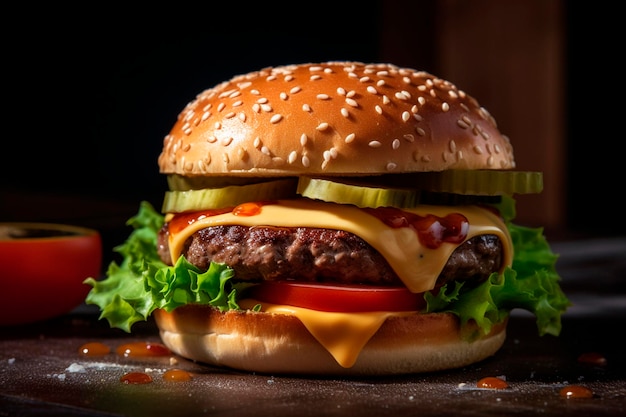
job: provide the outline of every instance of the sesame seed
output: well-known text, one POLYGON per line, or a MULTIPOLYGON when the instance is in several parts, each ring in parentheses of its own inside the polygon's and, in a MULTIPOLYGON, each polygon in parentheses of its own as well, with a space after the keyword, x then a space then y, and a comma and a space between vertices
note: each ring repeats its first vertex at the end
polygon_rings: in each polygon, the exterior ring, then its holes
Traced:
POLYGON ((458 119, 460 120, 457 120, 457 125, 462 128, 465 129, 467 129, 471 127, 467 122, 462 119, 458 119))
POLYGON ((276 114, 272 116, 270 120, 270 123, 275 124, 281 121, 283 117, 281 114, 276 114))
POLYGON ((307 104, 303 104, 302 109, 303 111, 310 112, 312 111, 311 107, 307 104))
POLYGON ((411 119, 411 115, 408 111, 404 111, 402 114, 402 120, 405 122, 409 121, 411 119))
POLYGON ((479 145, 474 145, 472 148, 475 153, 478 154, 483 154, 483 150, 482 149, 479 145))
POLYGON ((221 126, 221 122, 217 121, 216 123, 215 121, 214 128, 214 129, 218 130, 221 129, 222 125, 221 126))
POLYGON ((383 113, 383 112, 382 108, 378 105, 375 106, 375 110, 378 114, 382 115, 383 113))
POLYGON ((273 110, 272 106, 268 104, 261 104, 260 106, 262 111, 267 112, 272 112, 273 110))
POLYGON ((185 143, 181 149, 183 152, 188 152, 190 150, 191 146, 188 142, 186 145, 185 143))
POLYGON ((416 127, 416 132, 417 132, 419 136, 425 136, 425 134, 426 134, 424 129, 418 127, 417 129, 416 127))
POLYGON ((305 155, 304 154, 301 160, 304 167, 308 167, 310 166, 310 162, 309 158, 305 155))
POLYGON ((465 103, 460 103, 460 105, 464 111, 468 112, 470 111, 468 107, 465 103))
POLYGON ((489 166, 493 166, 494 164, 494 158, 493 156, 489 156, 487 160, 488 167, 489 166))
POLYGON ((286 100, 288 99, 288 95, 286 93, 282 92, 281 92, 279 96, 282 100, 286 100))
POLYGON ((243 122, 247 121, 246 120, 246 114, 242 112, 241 111, 238 115, 238 118, 243 122))
POLYGON ((291 75, 286 75, 288 76, 285 76, 284 80, 288 82, 293 80, 295 78, 291 75))
POLYGON ((378 94, 378 92, 375 87, 371 86, 368 86, 367 89, 368 92, 372 94, 378 94))
POLYGON ((354 90, 350 90, 352 91, 347 92, 346 97, 350 98, 356 95, 356 91, 354 90))
POLYGON ((229 96, 229 98, 235 98, 241 95, 241 92, 239 91, 236 91, 232 92, 229 96))
POLYGON ((344 140, 345 143, 349 143, 353 142, 355 138, 355 134, 354 133, 350 133, 352 134, 347 135, 344 140))
POLYGON ((450 140, 449 143, 449 151, 452 153, 456 152, 457 146, 456 147, 456 142, 454 140, 450 140))
POLYGON ((301 87, 297 86, 290 89, 290 94, 296 94, 301 91, 301 87))
POLYGON ((376 83, 377 86, 380 87, 384 86, 386 84, 384 80, 380 79, 382 80, 378 80, 376 83))
POLYGON ((311 82, 312 81, 318 80, 322 78, 321 75, 312 75, 310 78, 311 82))
POLYGON ((424 105, 426 102, 425 98, 421 96, 417 98, 417 100, 420 105, 424 105))
POLYGON ((270 149, 265 146, 262 146, 260 150, 263 154, 267 155, 271 155, 270 149))
POLYGON ((238 147, 237 150, 237 155, 239 159, 243 161, 243 160, 247 159, 248 154, 246 150, 241 147, 238 147))
POLYGON ((258 99, 257 98, 256 103, 260 104, 264 104, 268 102, 268 99, 264 97, 258 99))
POLYGON ((252 108, 255 113, 259 113, 261 109, 261 108, 259 104, 255 103, 256 104, 253 104, 252 108))
POLYGON ((390 102, 390 100, 388 96, 387 95, 383 95, 383 104, 389 104, 390 102))
POLYGON ((343 108, 342 107, 340 111, 343 117, 348 118, 350 115, 347 109, 343 108))
POLYGON ((420 122, 424 119, 423 118, 421 115, 417 114, 413 114, 413 118, 418 122, 420 122))
POLYGON ((403 135, 403 137, 404 139, 411 143, 414 142, 415 138, 412 134, 407 134, 403 135))
POLYGON ((224 117, 225 119, 229 119, 235 116, 237 114, 234 112, 231 112, 227 113, 224 117))
POLYGON ((375 140, 368 142, 368 146, 373 148, 377 148, 383 145, 380 143, 382 142, 375 140))
POLYGON ((450 108, 448 103, 447 102, 443 102, 441 106, 442 111, 447 112, 449 109, 450 108))
POLYGON ((400 146, 400 140, 398 139, 394 139, 392 142, 392 149, 397 150, 400 146))
POLYGON ((258 90, 254 89, 250 91, 251 94, 256 95, 260 95, 260 92, 258 90))
POLYGON ((330 99, 330 96, 326 94, 318 94, 316 97, 321 100, 326 100, 330 99))
POLYGON ((253 146, 258 149, 261 147, 262 143, 259 137, 256 137, 253 142, 253 146))
POLYGON ((211 135, 207 137, 207 141, 210 143, 214 143, 218 140, 217 139, 214 135, 211 135))
POLYGON ((329 126, 330 125, 326 122, 321 122, 316 128, 316 130, 321 131, 326 130, 329 126))
POLYGON ((295 151, 291 151, 288 157, 288 162, 289 164, 293 164, 295 161, 297 157, 297 152, 295 151))
POLYGON ((397 168, 397 164, 392 162, 388 162, 386 166, 387 171, 392 171, 396 169, 397 168))
POLYGON ((221 112, 225 107, 225 104, 224 103, 220 103, 218 106, 217 110, 219 111, 217 112, 221 112))
POLYGON ((201 119, 201 121, 205 121, 206 120, 211 116, 211 112, 207 111, 206 111, 202 114, 201 119))
POLYGON ((354 99, 350 98, 346 98, 346 103, 352 107, 358 107, 358 103, 354 99))
POLYGON ((221 142, 223 146, 227 146, 231 144, 233 140, 233 137, 229 137, 222 139, 222 141, 221 142))

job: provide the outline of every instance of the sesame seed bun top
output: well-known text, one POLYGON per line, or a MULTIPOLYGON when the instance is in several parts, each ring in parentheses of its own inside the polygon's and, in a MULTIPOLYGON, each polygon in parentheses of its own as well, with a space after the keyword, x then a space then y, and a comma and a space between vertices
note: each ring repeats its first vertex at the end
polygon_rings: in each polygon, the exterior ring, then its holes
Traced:
POLYGON ((356 62, 328 62, 275 67, 237 76, 201 93, 184 108, 170 133, 165 137, 163 150, 158 160, 161 173, 188 176, 277 176, 307 174, 334 175, 359 175, 464 169, 513 169, 515 165, 512 147, 507 137, 500 133, 493 118, 476 100, 449 82, 422 71, 385 64, 367 64, 356 62))

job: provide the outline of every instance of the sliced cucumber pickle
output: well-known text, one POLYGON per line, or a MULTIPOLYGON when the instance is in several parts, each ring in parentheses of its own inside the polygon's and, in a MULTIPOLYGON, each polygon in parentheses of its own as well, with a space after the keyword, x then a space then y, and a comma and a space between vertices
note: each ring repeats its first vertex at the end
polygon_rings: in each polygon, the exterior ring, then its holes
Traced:
POLYGON ((390 206, 402 208, 407 208, 416 206, 419 202, 419 191, 406 189, 382 187, 344 182, 340 179, 336 180, 331 180, 306 177, 300 177, 297 190, 298 194, 308 198, 343 204, 352 204, 358 207, 370 207, 372 208, 390 206))
POLYGON ((206 176, 188 177, 176 174, 171 174, 167 176, 167 181, 169 190, 176 191, 197 190, 209 188, 220 188, 235 185, 245 185, 263 182, 267 182, 270 179, 266 177, 230 176, 206 176))
POLYGON ((297 178, 286 178, 288 179, 275 180, 243 185, 231 185, 223 187, 181 191, 170 191, 166 192, 162 208, 162 213, 177 213, 227 207, 233 207, 246 202, 255 201, 262 201, 293 198, 296 196, 297 178))
POLYGON ((504 195, 540 193, 543 189, 543 176, 541 172, 527 171, 481 170, 448 170, 439 172, 426 172, 403 174, 382 175, 374 179, 377 184, 393 184, 400 187, 430 191, 469 195, 504 195))

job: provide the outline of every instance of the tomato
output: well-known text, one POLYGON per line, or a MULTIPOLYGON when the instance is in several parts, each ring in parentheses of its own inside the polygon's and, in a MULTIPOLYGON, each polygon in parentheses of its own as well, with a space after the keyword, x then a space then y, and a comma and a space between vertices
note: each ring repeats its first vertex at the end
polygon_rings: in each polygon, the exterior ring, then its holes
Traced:
POLYGON ((399 311, 416 311, 424 307, 425 303, 422 293, 416 294, 411 292, 405 287, 394 287, 359 285, 349 285, 318 283, 309 283, 290 281, 280 281, 276 282, 264 282, 249 289, 249 296, 261 302, 266 302, 274 304, 282 304, 322 311, 335 312, 399 311))
POLYGON ((0 223, 0 290, 2 294, 0 305, 0 325, 9 325, 27 323, 51 318, 68 312, 83 302, 91 287, 82 282, 90 276, 96 278, 101 274, 102 254, 102 246, 100 234, 92 229, 66 225, 42 223, 0 223))

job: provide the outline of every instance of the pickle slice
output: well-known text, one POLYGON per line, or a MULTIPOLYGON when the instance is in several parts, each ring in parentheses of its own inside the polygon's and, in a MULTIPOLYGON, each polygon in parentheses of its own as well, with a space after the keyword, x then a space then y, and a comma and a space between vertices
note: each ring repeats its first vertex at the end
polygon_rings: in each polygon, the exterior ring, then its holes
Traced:
POLYGON ((419 202, 419 191, 407 189, 382 187, 338 181, 307 177, 300 177, 298 184, 297 193, 308 198, 343 204, 352 204, 358 207, 370 207, 372 208, 390 206, 401 208, 415 207, 419 202))
POLYGON ((296 195, 297 178, 288 178, 286 179, 276 180, 244 185, 233 185, 217 188, 211 188, 195 190, 179 191, 170 191, 166 192, 162 208, 162 213, 177 213, 227 207, 233 207, 246 202, 294 198, 296 195))
POLYGON ((525 171, 470 170, 449 170, 440 172, 422 173, 425 175, 416 176, 416 186, 426 190, 459 194, 482 195, 525 194, 540 193, 543 189, 543 176, 541 172, 525 171))
POLYGON ((175 191, 198 190, 210 188, 220 188, 228 186, 253 184, 263 182, 267 182, 270 178, 264 177, 232 176, 206 176, 188 177, 177 174, 171 174, 167 176, 167 181, 169 190, 175 191))
POLYGON ((527 171, 472 170, 447 170, 438 172, 425 172, 401 174, 389 174, 368 178, 367 181, 379 185, 393 185, 398 187, 428 191, 469 195, 489 195, 493 196, 540 193, 543 189, 543 176, 541 172, 527 171))

